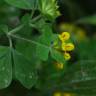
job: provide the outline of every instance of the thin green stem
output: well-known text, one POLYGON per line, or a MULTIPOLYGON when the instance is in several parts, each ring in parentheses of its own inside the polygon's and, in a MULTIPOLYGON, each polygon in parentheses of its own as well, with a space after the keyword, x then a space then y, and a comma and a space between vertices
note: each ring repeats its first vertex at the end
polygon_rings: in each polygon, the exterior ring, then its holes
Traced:
POLYGON ((42 15, 38 15, 38 16, 32 19, 32 22, 36 22, 38 20, 42 17, 42 15))
POLYGON ((35 12, 38 7, 38 0, 36 0, 36 4, 35 2, 33 9, 32 7, 32 11, 30 17, 32 18, 35 12))
POLYGON ((35 10, 33 9, 31 13, 30 18, 32 18, 34 14, 35 10))
POLYGON ((25 25, 21 25, 12 30, 7 33, 8 35, 13 34, 17 32, 23 28, 24 26, 25 25))
POLYGON ((12 39, 10 35, 7 35, 8 39, 9 39, 10 49, 10 53, 12 66, 12 77, 15 78, 15 74, 14 76, 15 72, 14 65, 14 61, 13 50, 13 46, 12 39))
POLYGON ((33 24, 30 23, 30 25, 29 23, 30 27, 32 27, 37 29, 37 27, 33 24))
POLYGON ((7 36, 9 40, 10 49, 12 49, 13 46, 11 37, 8 35, 7 36))

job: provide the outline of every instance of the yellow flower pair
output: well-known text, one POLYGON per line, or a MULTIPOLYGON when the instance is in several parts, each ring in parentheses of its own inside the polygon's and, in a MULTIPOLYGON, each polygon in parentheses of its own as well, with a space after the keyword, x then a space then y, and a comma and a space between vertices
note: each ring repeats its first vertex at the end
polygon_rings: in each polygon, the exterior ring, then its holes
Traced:
POLYGON ((59 39, 61 40, 62 44, 62 50, 65 51, 70 51, 74 50, 74 45, 71 43, 65 43, 69 38, 70 40, 70 34, 68 32, 64 32, 59 35, 59 39))

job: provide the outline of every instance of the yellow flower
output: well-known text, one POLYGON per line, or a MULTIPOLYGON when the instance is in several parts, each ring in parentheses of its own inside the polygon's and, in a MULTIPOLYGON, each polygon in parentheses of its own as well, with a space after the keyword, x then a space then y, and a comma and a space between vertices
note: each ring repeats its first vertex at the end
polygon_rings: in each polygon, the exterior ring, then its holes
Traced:
POLYGON ((65 93, 61 96, 76 96, 76 94, 72 93, 65 93))
POLYGON ((59 35, 59 39, 63 42, 66 40, 68 40, 70 38, 70 34, 68 32, 64 32, 59 35))
POLYGON ((62 96, 60 92, 55 92, 53 96, 62 96))
POLYGON ((70 51, 74 50, 75 47, 74 46, 72 43, 66 43, 68 44, 62 43, 62 50, 65 51, 70 51))
POLYGON ((64 93, 63 96, 73 96, 69 93, 64 93))
POLYGON ((64 68, 64 64, 62 63, 58 63, 57 61, 56 66, 58 69, 63 69, 64 68))
POLYGON ((70 54, 65 52, 64 55, 65 60, 69 60, 71 58, 70 54))

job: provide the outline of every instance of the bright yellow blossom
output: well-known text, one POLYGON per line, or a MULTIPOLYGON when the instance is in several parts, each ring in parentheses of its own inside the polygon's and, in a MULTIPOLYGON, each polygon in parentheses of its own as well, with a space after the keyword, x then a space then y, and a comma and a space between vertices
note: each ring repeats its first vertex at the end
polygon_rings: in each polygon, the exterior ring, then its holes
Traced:
POLYGON ((60 92, 55 92, 53 96, 62 96, 60 92))
POLYGON ((69 39, 70 38, 70 34, 68 32, 64 32, 59 35, 59 39, 63 42, 69 39))
POLYGON ((69 93, 64 93, 63 96, 73 96, 69 93))
POLYGON ((70 51, 74 50, 75 46, 74 48, 74 44, 70 43, 64 44, 66 43, 62 43, 62 50, 65 51, 70 51))
MULTIPOLYGON (((57 41, 54 41, 53 46, 57 50, 64 54, 64 58, 66 61, 71 59, 71 55, 69 54, 69 51, 71 51, 74 50, 75 47, 73 43, 69 42, 70 40, 67 39, 70 39, 70 34, 68 32, 62 32, 60 35, 58 35, 59 38, 58 39, 57 41), (67 40, 68 40, 68 41, 67 40)), ((63 63, 57 62, 55 63, 55 65, 57 69, 63 69, 65 67, 63 63)))
POLYGON ((69 53, 65 52, 64 55, 65 60, 67 60, 71 59, 71 57, 69 53))

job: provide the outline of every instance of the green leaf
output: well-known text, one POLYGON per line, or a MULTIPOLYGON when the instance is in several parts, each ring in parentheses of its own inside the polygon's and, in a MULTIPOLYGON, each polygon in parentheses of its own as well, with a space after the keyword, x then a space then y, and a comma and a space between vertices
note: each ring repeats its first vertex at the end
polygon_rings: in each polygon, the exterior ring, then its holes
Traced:
POLYGON ((44 61, 48 59, 49 52, 51 47, 51 44, 53 40, 53 36, 52 31, 49 25, 44 25, 43 29, 40 31, 42 31, 42 35, 39 40, 39 43, 41 44, 37 44, 37 48, 36 53, 37 51, 37 55, 41 60, 45 60, 44 61))
POLYGON ((65 64, 66 64, 63 54, 62 54, 56 50, 54 49, 55 50, 51 50, 51 54, 52 58, 58 62, 65 64))
POLYGON ((20 81, 23 86, 25 86, 25 87, 30 89, 30 88, 36 84, 37 78, 37 74, 32 62, 31 62, 27 59, 20 53, 16 52, 18 51, 13 51, 14 65, 15 71, 15 75, 16 79, 20 81))
POLYGON ((9 48, 0 46, 0 89, 5 88, 9 86, 12 80, 12 65, 11 58, 10 49, 9 48))
POLYGON ((4 33, 8 32, 8 26, 6 25, 0 25, 0 33, 6 32, 4 33))
POLYGON ((22 18, 21 20, 22 24, 28 25, 30 20, 30 15, 29 14, 25 14, 22 18))
POLYGON ((82 18, 76 22, 78 23, 89 24, 96 25, 96 15, 92 15, 94 16, 90 16, 83 18, 82 18))
POLYGON ((37 46, 36 50, 37 49, 36 53, 39 58, 40 59, 46 61, 48 58, 48 56, 50 49, 41 45, 37 45, 37 46))
POLYGON ((35 27, 39 30, 42 30, 44 26, 46 23, 44 19, 45 18, 42 18, 38 20, 39 21, 34 22, 35 27), (41 24, 41 22, 42 22, 42 23, 41 24))
POLYGON ((36 58, 36 45, 34 44, 32 44, 28 42, 20 40, 17 40, 16 45, 16 51, 20 52, 23 56, 31 62, 34 64, 32 66, 34 66, 34 68, 39 64, 37 63, 41 60, 38 60, 37 56, 36 58), (34 60, 34 63, 33 62, 34 60))
MULTIPOLYGON (((38 59, 43 60, 47 60, 48 58, 49 52, 50 52, 52 48, 51 44, 55 37, 56 37, 55 35, 53 39, 53 35, 52 30, 51 30, 49 25, 45 25, 42 29, 41 31, 42 35, 41 35, 39 40, 38 41, 38 36, 34 37, 36 36, 30 38, 30 36, 33 34, 29 35, 31 34, 27 34, 29 36, 25 36, 26 34, 21 34, 20 32, 20 37, 18 32, 18 35, 14 34, 15 35, 10 35, 14 38, 15 42, 16 40, 15 51, 13 51, 13 56, 15 67, 14 65, 15 71, 15 75, 16 79, 20 81, 22 85, 23 84, 26 88, 30 88, 37 83, 37 78, 38 80, 36 72, 37 71, 36 69, 38 65, 40 68, 40 64, 41 63, 37 64, 38 63, 37 61, 38 59), (34 56, 37 57, 37 56, 40 58, 34 58, 34 56), (30 73, 32 73, 32 76, 30 76, 30 73), (36 48, 34 47, 35 45, 36 47, 36 48), (33 79, 32 77, 33 75, 33 79)), ((63 55, 61 59, 61 56, 59 61, 62 59, 65 59, 63 57, 63 55)), ((52 51, 55 50, 54 48, 52 51)), ((62 55, 58 55, 60 56, 62 55)), ((63 60, 62 61, 63 63, 63 60)))
POLYGON ((12 6, 24 9, 31 9, 35 7, 37 2, 37 0, 5 0, 7 3, 12 5, 12 6))
MULTIPOLYGON (((17 38, 13 38, 16 39, 15 51, 13 51, 14 60, 15 68, 15 73, 16 79, 20 81, 22 85, 26 87, 26 88, 30 88, 34 86, 36 83, 38 78, 37 77, 37 71, 36 69, 38 65, 39 60, 37 59, 36 54, 36 45, 30 42, 26 41, 27 40, 28 40, 27 38, 30 38, 31 35, 33 34, 30 35, 30 31, 29 30, 27 36, 25 36, 24 38, 22 37, 17 38), (25 37, 26 37, 27 37, 26 39, 25 37), (23 38, 23 41, 22 39, 23 38)), ((26 34, 20 34, 21 36, 26 34)), ((30 39, 30 40, 31 42, 32 40, 30 39)), ((32 39, 34 38, 33 36, 32 39)), ((16 34, 15 36, 17 36, 16 34)))

